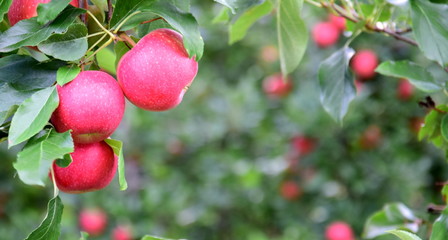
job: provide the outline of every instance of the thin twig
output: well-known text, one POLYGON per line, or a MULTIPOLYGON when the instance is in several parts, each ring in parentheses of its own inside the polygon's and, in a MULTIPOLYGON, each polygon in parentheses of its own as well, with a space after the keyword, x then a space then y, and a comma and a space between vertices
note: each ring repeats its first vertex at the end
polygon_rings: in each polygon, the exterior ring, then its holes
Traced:
POLYGON ((121 40, 122 40, 126 43, 128 43, 133 47, 135 47, 136 44, 135 41, 124 32, 120 32, 118 36, 119 36, 121 40))
POLYGON ((108 18, 107 23, 110 23, 110 21, 112 17, 113 12, 112 7, 112 0, 108 0, 108 18))
POLYGON ((142 22, 141 24, 149 23, 157 20, 164 19, 161 17, 157 17, 159 18, 155 18, 147 21, 142 22))

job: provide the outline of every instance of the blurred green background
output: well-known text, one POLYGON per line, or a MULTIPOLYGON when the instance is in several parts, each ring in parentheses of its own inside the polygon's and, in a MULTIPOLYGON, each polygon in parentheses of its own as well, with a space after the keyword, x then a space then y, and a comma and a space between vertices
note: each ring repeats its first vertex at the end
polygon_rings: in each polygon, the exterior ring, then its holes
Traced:
MULTIPOLYGON (((345 37, 334 47, 320 49, 310 40, 307 52, 301 65, 292 75, 294 89, 290 95, 281 99, 271 99, 263 93, 262 82, 265 77, 280 71, 278 60, 271 54, 274 61, 262 56, 267 46, 276 46, 275 15, 265 17, 251 28, 246 39, 231 46, 227 45, 228 33, 227 25, 210 23, 222 7, 210 1, 197 1, 193 3, 193 13, 198 18, 205 43, 205 54, 199 64, 199 73, 183 101, 177 108, 166 112, 148 112, 138 109, 128 102, 125 117, 113 137, 124 142, 128 190, 120 192, 116 178, 105 190, 77 195, 60 193, 65 206, 63 218, 61 239, 79 239, 78 213, 84 208, 99 207, 107 213, 109 219, 106 231, 100 236, 88 239, 111 239, 111 230, 118 225, 129 225, 136 239, 146 234, 194 240, 265 240, 324 239, 324 229, 331 222, 341 220, 351 224, 359 240, 365 220, 386 203, 400 201, 415 210, 424 218, 428 217, 426 206, 430 203, 443 204, 438 184, 448 178, 446 163, 441 152, 425 142, 418 142, 414 124, 426 114, 416 103, 426 95, 416 90, 411 99, 404 101, 397 98, 398 80, 379 76, 364 83, 342 126, 334 122, 324 111, 320 104, 316 74, 319 63, 344 44, 345 37), (309 154, 297 154, 290 140, 298 136, 314 139, 315 149, 309 154), (284 181, 294 181, 302 193, 295 199, 287 199, 281 195, 281 186, 284 181), (371 146, 366 147, 361 143, 367 129, 379 129, 380 134, 371 146)), ((0 150, 0 239, 22 239, 38 225, 46 212, 46 204, 52 193, 51 183, 45 188, 24 185, 17 177, 12 166, 17 150, 7 151, 6 143, 1 143, 0 150)), ((432 65, 420 56, 417 49, 378 34, 363 34, 350 45, 356 50, 373 49, 381 60, 411 59, 432 69, 432 65)), ((305 17, 310 30, 315 23, 326 19, 327 14, 322 10, 305 6, 305 17)))

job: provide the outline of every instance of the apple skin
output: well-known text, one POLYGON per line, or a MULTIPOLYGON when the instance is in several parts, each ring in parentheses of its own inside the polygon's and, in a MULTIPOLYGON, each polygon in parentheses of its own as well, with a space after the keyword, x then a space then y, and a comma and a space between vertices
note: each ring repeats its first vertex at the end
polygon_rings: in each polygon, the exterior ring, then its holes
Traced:
POLYGON ((117 75, 119 83, 124 93, 128 100, 138 107, 151 111, 164 111, 176 107, 182 100, 183 96, 187 89, 194 79, 198 70, 198 64, 194 58, 189 58, 182 41, 182 36, 174 30, 166 29, 161 28, 153 31, 145 36, 128 52, 120 59, 117 69, 117 75))
POLYGON ((67 168, 59 167, 54 161, 53 166, 55 179, 57 186, 61 191, 74 194, 94 191, 99 190, 107 186, 112 180, 117 170, 117 163, 118 159, 109 145, 106 142, 102 141, 101 142, 88 144, 79 144, 75 143, 74 147, 75 151, 71 154, 73 161, 67 168))
POLYGON ((120 123, 124 113, 125 105, 125 100, 121 89, 116 80, 111 76, 104 72, 98 71, 83 71, 73 80, 62 87, 57 85, 57 89, 60 101, 59 105, 51 117, 51 121, 58 132, 64 132, 71 129, 72 136, 75 142, 80 143, 90 143, 102 141, 107 138, 113 133, 120 123))
POLYGON ((266 95, 272 98, 281 98, 287 96, 292 91, 293 85, 291 80, 289 77, 285 79, 283 77, 281 73, 276 73, 267 77, 263 80, 263 89, 266 95))
POLYGON ((333 14, 330 14, 329 17, 329 21, 341 31, 344 31, 346 28, 346 19, 343 17, 337 16, 333 14))
POLYGON ((288 181, 283 181, 280 187, 280 192, 282 196, 286 199, 291 201, 294 200, 298 199, 301 196, 302 192, 300 188, 297 184, 296 182, 290 180, 288 181))
POLYGON ((348 224, 344 222, 338 221, 339 222, 334 222, 327 226, 325 233, 326 240, 355 240, 352 228, 348 224))
MULTIPOLYGON (((37 10, 38 4, 44 3, 48 3, 52 0, 13 0, 13 1, 8 12, 8 18, 11 26, 15 25, 18 22, 24 19, 28 19, 37 16, 37 10)), ((69 3, 75 7, 79 7, 79 3, 78 0, 73 0, 69 3)))
POLYGON ((366 130, 363 132, 359 142, 362 149, 369 150, 377 148, 380 144, 382 140, 382 132, 380 128, 376 125, 369 125, 366 130))
POLYGON ((129 227, 125 226, 118 226, 114 228, 112 232, 112 239, 115 240, 132 240, 132 233, 129 227))
POLYGON ((305 136, 303 136, 297 135, 299 136, 294 136, 291 140, 291 144, 294 150, 300 154, 301 155, 306 155, 314 151, 316 143, 316 141, 315 140, 305 136))
POLYGON ((378 59, 376 53, 370 50, 361 50, 356 53, 353 57, 351 61, 351 66, 353 70, 360 80, 367 80, 372 78, 376 75, 375 70, 378 65, 378 59))
POLYGON ((414 88, 412 84, 406 79, 400 79, 397 90, 397 97, 402 100, 404 101, 408 100, 412 97, 414 90, 414 88))
POLYGON ((312 37, 314 41, 319 47, 324 48, 328 47, 333 45, 338 41, 340 33, 339 29, 335 25, 330 22, 322 22, 315 25, 312 30, 312 37))
POLYGON ((101 235, 104 231, 106 227, 108 221, 106 213, 102 210, 98 208, 94 208, 92 209, 84 209, 80 212, 79 219, 79 223, 81 230, 86 232, 90 235, 92 236, 96 236, 101 235))

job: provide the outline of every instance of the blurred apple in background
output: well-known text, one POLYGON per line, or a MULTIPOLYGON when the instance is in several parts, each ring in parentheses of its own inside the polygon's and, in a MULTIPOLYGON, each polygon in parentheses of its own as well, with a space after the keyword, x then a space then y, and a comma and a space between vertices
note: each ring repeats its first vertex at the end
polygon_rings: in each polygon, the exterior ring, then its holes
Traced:
POLYGON ((337 16, 333 14, 329 14, 329 21, 341 31, 344 31, 346 28, 346 19, 343 17, 337 16))
POLYGON ((364 149, 368 150, 373 149, 379 146, 382 140, 382 133, 380 128, 376 125, 370 125, 362 134, 360 140, 360 145, 362 149, 364 149))
POLYGON ((289 180, 290 181, 285 181, 281 183, 280 190, 281 195, 286 199, 289 200, 295 200, 299 198, 301 196, 302 192, 300 188, 296 182, 289 180))
POLYGON ((371 50, 360 50, 355 54, 351 60, 351 66, 354 72, 359 79, 364 81, 373 78, 376 74, 375 70, 378 65, 378 61, 379 61, 377 56, 376 53, 371 50))
POLYGON ((79 217, 79 222, 81 230, 88 233, 88 234, 92 236, 96 236, 101 235, 104 231, 106 227, 108 221, 106 213, 102 210, 98 208, 93 208, 91 209, 83 209, 80 214, 79 217))
POLYGON ((275 98, 281 98, 286 96, 291 92, 293 87, 292 80, 288 77, 284 79, 281 73, 276 73, 274 74, 269 76, 264 79, 263 84, 263 89, 265 93, 268 97, 275 98))
POLYGON ((334 222, 327 226, 325 233, 326 240, 355 240, 354 235, 352 228, 348 224, 344 222, 338 221, 339 222, 334 222))
POLYGON ((278 60, 279 59, 279 55, 277 47, 274 45, 267 45, 262 47, 260 55, 261 60, 267 63, 272 63, 278 60))
POLYGON ((338 40, 340 35, 340 32, 337 26, 330 22, 320 22, 313 27, 312 32, 312 37, 317 46, 324 48, 334 45, 338 40))
POLYGON ((301 155, 306 155, 310 153, 315 149, 316 145, 316 140, 312 138, 304 136, 298 135, 296 136, 295 136, 291 139, 291 143, 293 150, 297 152, 301 155))
POLYGON ((409 120, 409 127, 411 131, 415 134, 418 134, 421 128, 424 124, 424 118, 420 117, 414 117, 409 120))
POLYGON ((397 97, 400 99, 405 101, 410 99, 412 97, 414 90, 414 86, 406 79, 400 79, 397 90, 397 97))
POLYGON ((112 234, 113 240, 132 240, 132 232, 130 228, 131 227, 120 225, 113 229, 112 234))

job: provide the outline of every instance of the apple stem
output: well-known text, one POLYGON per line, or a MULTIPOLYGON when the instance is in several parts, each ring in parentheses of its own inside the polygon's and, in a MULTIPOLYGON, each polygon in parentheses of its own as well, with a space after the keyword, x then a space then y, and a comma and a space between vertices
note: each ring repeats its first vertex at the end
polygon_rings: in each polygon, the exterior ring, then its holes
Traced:
POLYGON ((97 24, 101 29, 111 37, 111 39, 115 39, 115 35, 105 28, 96 18, 90 11, 87 11, 88 15, 90 15, 90 16, 97 24))
POLYGON ((161 19, 164 20, 162 17, 157 17, 159 18, 155 18, 147 21, 141 22, 141 24, 149 23, 154 21, 161 20, 161 19))
POLYGON ((119 34, 120 40, 121 40, 125 42, 130 44, 133 47, 135 47, 136 44, 135 41, 124 32, 122 32, 119 34))
POLYGON ((136 15, 141 13, 141 11, 137 11, 135 12, 134 12, 121 21, 121 23, 117 26, 113 32, 114 33, 116 34, 125 23, 131 18, 136 15))
POLYGON ((54 169, 54 165, 52 164, 50 169, 52 178, 53 186, 54 184, 54 197, 58 196, 59 192, 59 190, 56 183, 54 169))
POLYGON ((106 34, 103 32, 96 32, 98 33, 94 33, 86 36, 86 38, 88 38, 96 36, 103 34, 106 34))
POLYGON ((80 63, 81 66, 85 64, 89 60, 93 57, 100 51, 104 48, 111 44, 113 41, 113 40, 111 37, 107 42, 100 47, 94 52, 89 56, 82 61, 80 63))
POLYGON ((87 51, 87 53, 93 50, 93 48, 94 48, 108 35, 106 34, 102 32, 101 32, 103 35, 100 39, 91 46, 87 51))

